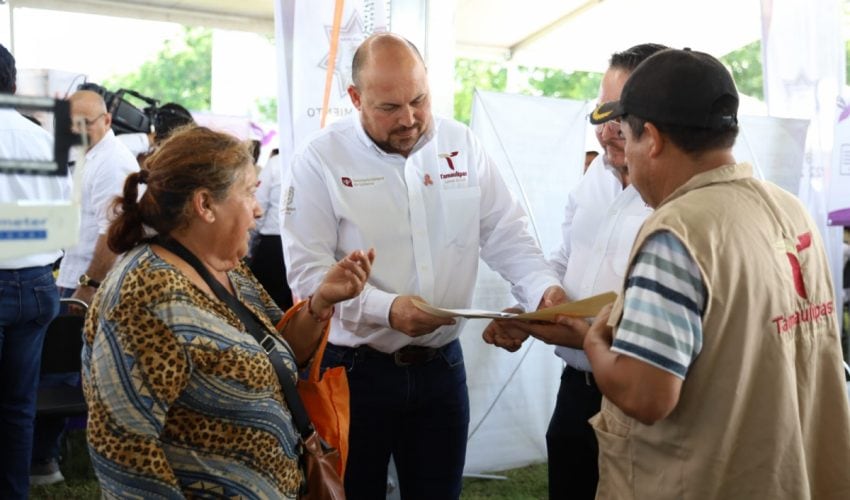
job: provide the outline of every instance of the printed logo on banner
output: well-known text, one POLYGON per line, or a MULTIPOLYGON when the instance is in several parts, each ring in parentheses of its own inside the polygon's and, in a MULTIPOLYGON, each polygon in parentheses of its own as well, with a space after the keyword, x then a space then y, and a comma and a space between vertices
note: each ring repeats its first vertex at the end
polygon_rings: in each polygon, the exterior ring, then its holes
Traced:
MULTIPOLYGON (((359 13, 355 9, 346 23, 340 27, 339 41, 336 61, 334 67, 334 78, 336 82, 340 98, 345 97, 348 88, 351 83, 351 72, 353 56, 357 48, 367 35, 364 29, 359 13)), ((327 70, 329 63, 330 56, 329 51, 319 63, 318 67, 323 70, 327 70)), ((333 25, 325 25, 325 30, 329 45, 332 39, 333 25)))

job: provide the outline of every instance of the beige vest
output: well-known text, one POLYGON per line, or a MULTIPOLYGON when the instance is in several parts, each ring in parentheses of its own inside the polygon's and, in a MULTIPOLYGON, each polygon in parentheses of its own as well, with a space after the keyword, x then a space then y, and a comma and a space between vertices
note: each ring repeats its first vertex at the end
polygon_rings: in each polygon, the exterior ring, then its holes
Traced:
MULTIPOLYGON (((646 238, 659 230, 671 231, 684 243, 698 264, 708 292, 703 322, 703 347, 687 373, 676 409, 666 418, 648 427, 627 416, 605 398, 601 412, 591 419, 599 441, 600 478, 597 499, 850 499, 850 412, 843 374, 833 290, 824 249, 818 230, 797 199, 777 186, 753 179, 749 164, 728 165, 696 176, 673 193, 647 220, 634 243, 630 263, 646 238)), ((622 315, 622 293, 612 312, 610 324, 617 326, 622 315)))

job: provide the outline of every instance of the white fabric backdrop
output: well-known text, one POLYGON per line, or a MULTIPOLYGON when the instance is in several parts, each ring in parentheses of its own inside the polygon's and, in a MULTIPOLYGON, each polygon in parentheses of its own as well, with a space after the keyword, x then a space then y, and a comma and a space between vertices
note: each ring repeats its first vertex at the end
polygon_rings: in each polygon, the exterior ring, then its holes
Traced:
POLYGON ((765 95, 770 115, 807 119, 811 120, 806 146, 799 195, 818 225, 826 245, 837 297, 841 298, 842 242, 841 228, 827 228, 827 195, 831 170, 838 167, 832 165, 836 117, 835 104, 845 78, 845 48, 842 32, 843 2, 839 0, 761 0, 762 14, 762 41, 765 95))
MULTIPOLYGON (((498 165, 503 177, 533 218, 538 236, 547 255, 559 245, 561 240, 560 225, 563 218, 567 194, 581 176, 584 164, 586 103, 581 101, 481 92, 476 92, 473 104, 471 126, 486 150, 498 165)), ((471 419, 466 471, 473 473, 502 470, 546 460, 545 435, 557 392, 562 365, 553 353, 553 348, 538 341, 529 341, 515 354, 482 343, 481 333, 488 323, 484 320, 471 320, 466 323, 461 337, 470 393, 471 419)), ((499 310, 514 304, 508 284, 481 262, 473 307, 499 310)))
POLYGON ((805 150, 805 141, 809 124, 809 120, 758 116, 739 116, 740 130, 732 153, 739 162, 747 161, 754 165, 757 176, 772 181, 793 194, 797 194, 799 188, 805 150))

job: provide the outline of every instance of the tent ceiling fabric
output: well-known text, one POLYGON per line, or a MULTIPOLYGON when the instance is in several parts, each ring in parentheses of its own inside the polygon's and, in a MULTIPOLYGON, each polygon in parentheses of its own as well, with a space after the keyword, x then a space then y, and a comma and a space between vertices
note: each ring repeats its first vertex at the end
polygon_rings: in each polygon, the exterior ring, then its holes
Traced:
POLYGON ((609 55, 640 43, 653 42, 679 48, 688 47, 721 56, 759 39, 761 35, 760 0, 562 0, 558 1, 536 0, 510 1, 494 0, 458 0, 456 26, 457 56, 478 58, 498 56, 511 59, 517 64, 527 66, 558 67, 570 70, 605 71, 609 55))
MULTIPOLYGON (((760 38, 761 21, 760 0, 522 0, 456 0, 455 31, 457 56, 506 61, 525 66, 557 67, 569 70, 604 71, 609 55, 638 43, 655 42, 677 47, 687 46, 720 56, 760 38)), ((11 6, 41 8, 158 20, 273 34, 274 0, 10 0, 11 6)))
POLYGON ((274 33, 274 4, 274 0, 89 0, 8 0, 11 7, 26 7, 153 20, 192 25, 200 25, 217 28, 255 32, 271 35, 274 33))

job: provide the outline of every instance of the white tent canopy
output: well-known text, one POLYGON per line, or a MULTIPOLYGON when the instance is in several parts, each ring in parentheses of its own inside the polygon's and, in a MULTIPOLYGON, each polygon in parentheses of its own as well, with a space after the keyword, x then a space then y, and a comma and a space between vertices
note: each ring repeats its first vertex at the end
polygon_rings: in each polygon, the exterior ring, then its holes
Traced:
MULTIPOLYGON (((524 66, 558 67, 570 70, 603 71, 609 54, 635 44, 651 41, 678 47, 690 46, 716 55, 722 55, 758 39, 761 29, 759 0, 641 0, 525 0, 520 4, 511 0, 441 0, 430 5, 427 0, 391 0, 392 29, 410 26, 410 22, 402 18, 413 12, 416 17, 423 11, 447 12, 454 18, 439 26, 430 26, 426 29, 435 36, 453 37, 457 56, 507 61, 524 66)), ((11 8, 25 7, 127 17, 257 32, 270 35, 274 33, 274 0, 65 0, 7 0, 11 8)), ((409 38, 418 43, 416 33, 410 33, 409 38)))

